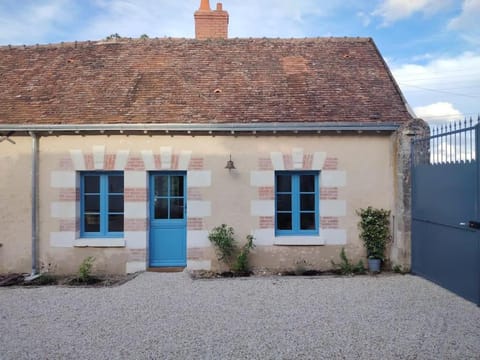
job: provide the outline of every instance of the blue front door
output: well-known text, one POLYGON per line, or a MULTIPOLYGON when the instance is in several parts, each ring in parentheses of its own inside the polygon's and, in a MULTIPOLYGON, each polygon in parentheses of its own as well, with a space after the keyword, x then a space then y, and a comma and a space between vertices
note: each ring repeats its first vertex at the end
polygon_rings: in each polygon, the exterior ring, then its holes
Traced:
POLYGON ((150 229, 149 252, 149 267, 186 267, 186 176, 184 172, 155 172, 150 174, 150 229))

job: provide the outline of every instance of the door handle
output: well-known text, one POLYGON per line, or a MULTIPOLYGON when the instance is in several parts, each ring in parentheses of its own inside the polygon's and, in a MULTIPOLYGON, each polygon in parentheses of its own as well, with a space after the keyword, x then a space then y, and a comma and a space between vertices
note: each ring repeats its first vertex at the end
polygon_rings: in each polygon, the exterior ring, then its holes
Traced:
POLYGON ((469 224, 465 223, 460 223, 460 225, 464 226, 468 225, 469 228, 476 229, 480 229, 480 222, 478 221, 474 221, 472 220, 467 223, 469 224))

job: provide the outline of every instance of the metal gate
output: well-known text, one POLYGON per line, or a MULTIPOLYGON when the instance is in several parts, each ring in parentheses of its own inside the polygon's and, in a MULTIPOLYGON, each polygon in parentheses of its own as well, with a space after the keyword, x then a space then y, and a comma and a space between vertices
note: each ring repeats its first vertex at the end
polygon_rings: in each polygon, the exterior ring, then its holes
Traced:
POLYGON ((475 125, 470 121, 439 128, 426 138, 415 139, 412 144, 412 272, 436 283, 467 299, 480 305, 480 201, 479 162, 476 155, 480 155, 480 131, 479 124, 475 125))

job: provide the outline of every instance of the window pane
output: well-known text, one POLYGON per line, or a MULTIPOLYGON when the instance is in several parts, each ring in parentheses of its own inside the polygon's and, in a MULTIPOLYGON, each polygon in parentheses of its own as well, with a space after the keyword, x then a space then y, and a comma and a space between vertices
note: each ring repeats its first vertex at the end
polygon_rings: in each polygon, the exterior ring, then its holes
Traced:
POLYGON ((100 196, 98 195, 85 195, 84 198, 85 203, 84 204, 84 211, 87 212, 99 212, 100 210, 100 196))
POLYGON ((110 195, 109 198, 109 212, 123 212, 124 210, 124 199, 123 195, 110 195))
POLYGON ((88 214, 84 216, 84 231, 87 232, 99 232, 100 230, 100 215, 88 214))
POLYGON ((291 213, 281 213, 277 214, 277 229, 280 230, 291 230, 292 228, 292 217, 291 213))
POLYGON ((124 221, 124 217, 123 214, 110 214, 108 218, 108 232, 123 232, 124 221))
POLYGON ((291 176, 287 175, 277 175, 276 179, 277 181, 277 187, 276 191, 279 192, 291 192, 291 176))
POLYGON ((184 188, 183 181, 184 183, 184 177, 182 176, 171 176, 171 181, 170 196, 183 196, 184 188))
POLYGON ((108 189, 109 193, 123 193, 124 191, 124 177, 119 175, 120 176, 109 176, 108 179, 108 189))
POLYGON ((156 176, 155 179, 154 183, 155 189, 155 195, 158 196, 168 196, 168 176, 156 176))
POLYGON ((315 192, 315 176, 313 175, 300 175, 300 192, 315 192))
POLYGON ((301 230, 314 230, 316 229, 315 224, 315 213, 301 213, 300 216, 300 220, 301 230))
POLYGON ((100 191, 100 176, 96 175, 86 175, 88 176, 84 176, 84 192, 87 193, 99 193, 100 191))
POLYGON ((159 198, 161 199, 155 199, 155 205, 154 203, 155 208, 154 210, 155 214, 154 215, 155 219, 168 219, 168 199, 164 198, 159 198))
POLYGON ((300 210, 303 211, 315 211, 315 194, 302 194, 300 198, 300 206, 301 206, 300 210))
POLYGON ((277 211, 291 211, 291 195, 289 194, 280 194, 276 196, 277 200, 277 211))
POLYGON ((183 219, 184 214, 183 199, 184 198, 172 198, 174 199, 170 199, 170 218, 173 219, 183 219))

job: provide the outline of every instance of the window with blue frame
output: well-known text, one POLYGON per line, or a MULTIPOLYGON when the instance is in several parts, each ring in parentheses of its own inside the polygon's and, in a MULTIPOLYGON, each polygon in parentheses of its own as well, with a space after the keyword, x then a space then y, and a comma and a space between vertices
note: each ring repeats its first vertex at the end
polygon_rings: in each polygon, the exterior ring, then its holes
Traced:
POLYGON ((81 224, 81 237, 119 237, 123 236, 124 226, 124 177, 122 172, 85 172, 80 174, 81 184, 80 188, 81 214, 80 218, 81 224))
POLYGON ((319 231, 319 199, 318 172, 304 171, 277 171, 275 174, 275 225, 276 235, 318 235, 319 231))

